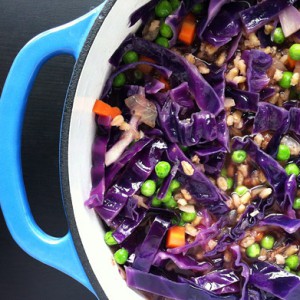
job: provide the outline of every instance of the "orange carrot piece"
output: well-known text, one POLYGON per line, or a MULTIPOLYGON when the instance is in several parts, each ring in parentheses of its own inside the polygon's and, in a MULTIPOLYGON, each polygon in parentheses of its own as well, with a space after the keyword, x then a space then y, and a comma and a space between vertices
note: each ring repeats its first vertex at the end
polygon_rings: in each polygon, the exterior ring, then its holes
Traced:
POLYGON ((259 234, 258 232, 256 236, 255 239, 256 242, 260 242, 264 236, 264 233, 263 232, 259 232, 259 234))
POLYGON ((165 88, 161 90, 163 91, 167 91, 171 89, 171 87, 169 81, 164 78, 165 77, 161 77, 157 79, 164 84, 165 84, 165 88))
POLYGON ((288 69, 292 71, 294 70, 296 63, 295 59, 294 61, 288 54, 288 58, 286 64, 288 69))
POLYGON ((166 242, 166 247, 169 248, 174 248, 182 246, 186 245, 185 244, 185 227, 179 226, 173 226, 168 230, 166 242))
MULTIPOLYGON (((145 64, 141 64, 137 66, 137 69, 141 71, 142 73, 147 74, 151 73, 151 72, 153 69, 153 67, 149 65, 145 64)), ((140 57, 139 61, 143 61, 153 63, 154 63, 156 62, 152 59, 148 57, 144 56, 140 56, 140 57)))
POLYGON ((188 14, 184 19, 182 23, 180 31, 178 36, 178 40, 188 45, 191 45, 194 40, 196 31, 196 22, 195 18, 192 14, 188 14))
POLYGON ((117 107, 113 107, 106 103, 101 100, 96 100, 96 101, 93 108, 93 112, 96 114, 103 116, 110 116, 112 119, 119 115, 121 115, 121 110, 117 107))

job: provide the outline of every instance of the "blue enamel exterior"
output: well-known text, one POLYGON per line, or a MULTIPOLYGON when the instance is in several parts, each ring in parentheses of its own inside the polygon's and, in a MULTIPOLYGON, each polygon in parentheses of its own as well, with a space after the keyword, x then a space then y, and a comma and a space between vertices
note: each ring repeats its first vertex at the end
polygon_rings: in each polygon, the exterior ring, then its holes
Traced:
POLYGON ((33 39, 20 51, 13 64, 8 76, 1 97, 0 106, 0 204, 8 227, 14 239, 23 250, 36 259, 65 273, 84 285, 95 294, 82 266, 75 248, 70 232, 61 238, 52 237, 41 230, 33 218, 28 202, 23 180, 21 164, 21 137, 25 108, 26 110, 27 99, 40 67, 49 59, 59 54, 68 54, 78 59, 80 52, 93 25, 105 3, 80 18, 67 24, 45 32, 33 39))

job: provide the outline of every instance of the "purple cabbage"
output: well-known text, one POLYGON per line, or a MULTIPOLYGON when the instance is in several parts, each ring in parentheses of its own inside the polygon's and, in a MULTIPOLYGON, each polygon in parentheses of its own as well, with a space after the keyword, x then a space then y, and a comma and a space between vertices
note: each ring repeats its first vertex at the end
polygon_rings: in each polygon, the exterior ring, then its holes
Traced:
POLYGON ((211 0, 210 2, 209 0, 209 5, 208 10, 207 17, 201 26, 198 27, 197 36, 201 39, 203 33, 207 27, 213 20, 217 15, 221 9, 223 5, 229 2, 229 0, 211 0))
POLYGON ((241 267, 242 269, 241 275, 244 279, 241 290, 241 296, 240 300, 248 300, 249 298, 247 286, 248 284, 250 274, 250 270, 248 265, 241 260, 241 253, 240 248, 238 245, 234 245, 230 247, 233 253, 235 258, 235 262, 234 263, 237 268, 241 267))
POLYGON ((254 120, 253 133, 263 132, 269 130, 276 131, 280 129, 281 129, 281 132, 285 132, 288 128, 289 124, 289 115, 288 111, 283 108, 278 107, 270 103, 262 102, 258 104, 258 110, 254 120))
POLYGON ((169 40, 169 44, 171 48, 172 47, 176 44, 177 41, 179 28, 181 24, 181 22, 183 18, 186 14, 187 12, 186 5, 182 2, 179 8, 165 19, 165 24, 169 25, 172 30, 173 34, 172 38, 169 40))
POLYGON ((178 268, 182 270, 190 270, 198 272, 202 272, 211 270, 213 267, 212 263, 206 262, 198 262, 192 258, 186 255, 178 254, 174 254, 167 252, 159 251, 156 255, 154 260, 153 265, 157 267, 162 267, 166 261, 170 260, 173 261, 178 268))
POLYGON ((126 149, 122 155, 113 165, 109 166, 109 167, 106 173, 105 182, 107 187, 110 187, 112 183, 115 179, 117 175, 126 164, 131 160, 141 151, 154 139, 149 137, 145 136, 130 147, 127 150, 126 149))
POLYGON ((170 222, 163 219, 159 217, 156 217, 151 225, 148 233, 140 247, 136 250, 135 257, 132 267, 135 269, 146 272, 150 272, 149 271, 161 244, 164 237, 170 225, 170 222))
POLYGON ((259 93, 261 90, 267 86, 270 80, 266 73, 269 68, 271 67, 272 63, 272 57, 260 50, 253 49, 249 50, 243 51, 242 56, 247 66, 247 80, 248 88, 249 92, 259 93))
POLYGON ((161 90, 165 88, 165 84, 162 82, 154 78, 152 78, 146 82, 145 87, 145 93, 150 94, 155 94, 161 90))
POLYGON ((218 151, 218 152, 207 155, 203 155, 201 150, 195 150, 194 152, 197 156, 201 158, 201 162, 203 165, 206 173, 210 175, 219 175, 225 163, 226 153, 226 151, 218 151))
MULTIPOLYGON (((237 242, 243 238, 246 230, 251 228, 258 224, 258 222, 264 218, 265 211, 274 204, 274 200, 271 196, 269 198, 261 200, 258 204, 254 205, 254 204, 248 206, 245 211, 240 218, 237 224, 231 228, 228 232, 223 233, 217 245, 212 251, 206 252, 205 257, 212 257, 221 252, 225 251, 228 246, 235 242, 237 242)), ((236 218, 236 215, 233 214, 233 217, 236 218)), ((228 224, 228 218, 227 221, 228 224)))
POLYGON ((191 146, 215 140, 217 137, 217 125, 215 117, 211 113, 203 111, 193 113, 189 119, 182 120, 180 117, 181 107, 176 103, 170 100, 165 103, 165 104, 159 112, 158 116, 159 118, 159 123, 161 128, 164 133, 167 140, 173 143, 178 143, 185 146, 191 146))
MULTIPOLYGON (((295 210, 294 212, 293 205, 297 190, 297 183, 296 176, 293 174, 289 176, 285 183, 285 192, 283 201, 280 204, 285 214, 291 218, 295 219, 296 217, 295 210)), ((277 200, 280 201, 280 199, 277 200)))
POLYGON ((293 219, 285 215, 281 214, 273 214, 266 216, 261 222, 260 220, 260 225, 265 226, 263 225, 270 226, 274 226, 279 227, 286 231, 286 232, 291 234, 296 232, 300 227, 300 220, 298 219, 293 219))
POLYGON ((183 160, 193 166, 193 164, 184 154, 177 144, 173 144, 168 146, 167 153, 168 158, 172 163, 176 163, 180 162, 179 168, 179 172, 181 174, 178 179, 182 184, 190 193, 195 200, 197 204, 206 206, 205 207, 213 213, 217 215, 221 215, 229 210, 224 200, 224 196, 220 194, 219 190, 211 182, 201 171, 193 167, 194 172, 191 176, 187 176, 184 172, 182 166, 183 160))
POLYGON ((93 165, 91 170, 92 184, 93 187, 90 193, 89 199, 84 204, 90 208, 93 208, 99 205, 103 202, 104 198, 105 188, 106 187, 105 182, 105 156, 110 135, 110 131, 111 127, 110 125, 111 121, 111 117, 98 117, 97 119, 98 127, 98 131, 93 144, 92 149, 92 165, 93 165))
POLYGON ((131 14, 130 19, 129 25, 132 26, 138 22, 140 20, 142 20, 144 23, 149 17, 149 13, 151 10, 152 12, 155 7, 157 3, 159 3, 160 0, 151 0, 144 5, 140 7, 140 8, 136 10, 131 14))
POLYGON ((274 88, 268 87, 265 88, 260 91, 260 101, 264 101, 273 96, 275 93, 276 92, 274 88))
POLYGON ((203 110, 211 113, 217 115, 223 110, 222 99, 220 99, 214 90, 207 82, 199 72, 197 68, 193 65, 186 61, 186 59, 168 49, 162 47, 154 43, 133 36, 132 39, 133 48, 140 54, 144 55, 153 59, 159 64, 172 71, 174 76, 177 76, 180 82, 187 81, 191 92, 194 97, 199 108, 203 110))
POLYGON ((189 87, 187 82, 184 82, 177 87, 170 90, 170 98, 180 106, 195 110, 196 109, 195 102, 192 97, 190 93, 189 87))
POLYGON ((112 87, 113 81, 116 76, 128 70, 133 69, 140 65, 148 65, 153 67, 161 73, 164 77, 168 78, 171 76, 172 72, 168 69, 160 65, 145 61, 140 61, 124 65, 120 67, 113 73, 110 76, 107 80, 104 87, 100 98, 103 99, 108 95, 112 87))
POLYGON ((300 277, 297 276, 284 270, 279 267, 266 262, 258 261, 253 263, 251 270, 249 279, 249 283, 262 290, 270 293, 281 299, 290 300, 295 300, 299 299, 300 287, 300 277))
POLYGON ((290 130, 295 133, 295 134, 300 135, 300 109, 295 107, 294 107, 289 110, 290 123, 289 130, 290 130))
POLYGON ((234 271, 226 269, 222 269, 224 270, 217 270, 200 277, 192 278, 192 279, 198 288, 199 287, 212 292, 219 295, 231 293, 235 293, 240 292, 240 289, 238 284, 240 280, 238 276, 236 275, 234 271))
POLYGON ((227 85, 226 92, 226 96, 234 99, 236 105, 235 106, 238 110, 249 112, 247 111, 255 112, 258 110, 259 94, 257 93, 247 91, 238 89, 228 86, 227 85))
POLYGON ((235 37, 234 37, 228 47, 228 54, 227 52, 226 62, 229 62, 233 57, 236 52, 236 51, 238 48, 238 46, 242 36, 242 32, 241 32, 235 37))
POLYGON ((96 211, 105 222, 109 225, 112 221, 119 213, 126 204, 128 197, 132 196, 138 191, 142 184, 150 175, 156 164, 160 159, 163 153, 166 148, 166 144, 159 140, 155 140, 136 156, 134 160, 130 161, 126 169, 115 184, 108 190, 105 196, 103 203, 95 208, 96 211))
POLYGON ((243 24, 247 33, 253 32, 262 27, 268 23, 273 19, 278 16, 281 11, 287 7, 293 5, 297 0, 278 0, 275 2, 271 0, 266 0, 255 5, 245 10, 240 13, 243 24))
POLYGON ((120 244, 124 242, 133 232, 141 223, 145 218, 146 216, 147 210, 143 208, 137 208, 135 212, 136 216, 133 218, 124 218, 120 216, 115 217, 118 218, 122 218, 121 224, 120 224, 114 232, 113 235, 116 241, 120 244))
POLYGON ((172 181, 175 177, 177 173, 179 167, 179 163, 175 163, 177 164, 174 164, 171 170, 169 175, 164 180, 157 194, 157 198, 159 199, 163 199, 166 195, 169 189, 170 185, 172 181))
POLYGON ((273 188, 275 192, 278 197, 282 197, 284 193, 284 186, 288 176, 282 166, 274 159, 260 149, 259 150, 258 146, 248 137, 244 139, 240 138, 234 138, 232 146, 232 150, 245 150, 254 162, 261 168, 265 175, 269 183, 273 188))
POLYGON ((224 5, 218 14, 208 26, 203 34, 203 40, 214 46, 219 47, 224 45, 230 42, 232 38, 238 35, 241 31, 242 27, 242 22, 238 13, 250 6, 245 2, 236 2, 234 3, 230 3, 224 5))
POLYGON ((220 99, 223 101, 224 101, 225 95, 225 73, 227 66, 228 65, 224 65, 221 67, 217 67, 213 65, 211 65, 210 67, 209 65, 210 72, 207 74, 203 75, 203 76, 205 79, 211 86, 215 91, 220 99))
POLYGON ((132 40, 132 36, 130 34, 120 45, 109 59, 109 63, 114 67, 118 67, 121 62, 122 62, 122 58, 125 53, 131 50, 133 50, 132 40))
POLYGON ((237 300, 239 296, 233 295, 224 295, 220 296, 205 290, 201 288, 197 288, 187 283, 181 283, 170 280, 162 276, 157 275, 140 271, 129 267, 125 267, 126 273, 126 282, 129 287, 149 292, 165 297, 177 300, 186 300, 188 294, 189 299, 198 300, 218 300, 222 299, 231 300, 237 300))

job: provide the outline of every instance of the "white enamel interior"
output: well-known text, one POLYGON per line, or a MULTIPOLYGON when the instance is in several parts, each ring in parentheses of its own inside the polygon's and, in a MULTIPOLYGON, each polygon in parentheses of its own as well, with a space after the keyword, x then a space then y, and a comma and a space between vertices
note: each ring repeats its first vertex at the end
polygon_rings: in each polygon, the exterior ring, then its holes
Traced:
POLYGON ((110 56, 114 52, 125 37, 132 31, 136 30, 136 27, 130 28, 128 26, 129 15, 135 10, 147 2, 147 0, 136 0, 126 1, 118 0, 114 5, 106 18, 97 35, 88 55, 77 87, 71 119, 69 138, 69 151, 68 155, 69 165, 69 178, 71 197, 77 226, 84 249, 89 261, 96 276, 107 296, 111 300, 121 299, 126 300, 132 300, 143 299, 141 296, 127 287, 125 282, 121 277, 116 266, 112 262, 112 253, 103 241, 104 231, 94 211, 89 209, 84 206, 84 201, 88 198, 91 187, 90 171, 91 167, 91 149, 95 133, 94 117, 92 113, 92 108, 95 101, 101 93, 103 85, 110 71, 110 67, 108 61, 110 56))

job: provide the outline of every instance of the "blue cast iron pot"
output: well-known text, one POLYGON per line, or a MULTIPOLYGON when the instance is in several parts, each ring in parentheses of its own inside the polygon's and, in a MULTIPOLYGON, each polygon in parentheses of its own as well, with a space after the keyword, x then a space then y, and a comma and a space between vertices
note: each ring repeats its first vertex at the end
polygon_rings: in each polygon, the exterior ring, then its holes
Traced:
POLYGON ((95 130, 94 117, 92 111, 93 104, 101 93, 102 87, 110 71, 108 59, 127 35, 136 30, 138 24, 130 29, 127 23, 132 12, 147 2, 147 0, 106 0, 97 8, 75 21, 41 34, 32 40, 20 51, 13 64, 6 81, 0 101, 0 131, 1 135, 0 150, 0 203, 8 227, 14 239, 23 250, 36 259, 69 275, 92 291, 100 299, 145 299, 140 294, 128 288, 119 273, 118 266, 112 263, 112 254, 104 242, 104 230, 95 213, 84 206, 84 201, 88 198, 91 187, 90 169, 92 164, 91 151, 95 130), (21 159, 21 138, 24 114, 29 93, 40 68, 48 59, 61 54, 69 54, 74 56, 76 63, 66 98, 63 119, 61 127, 60 152, 60 175, 63 200, 70 231, 62 238, 51 237, 40 229, 34 220, 29 207, 22 176, 21 159))

